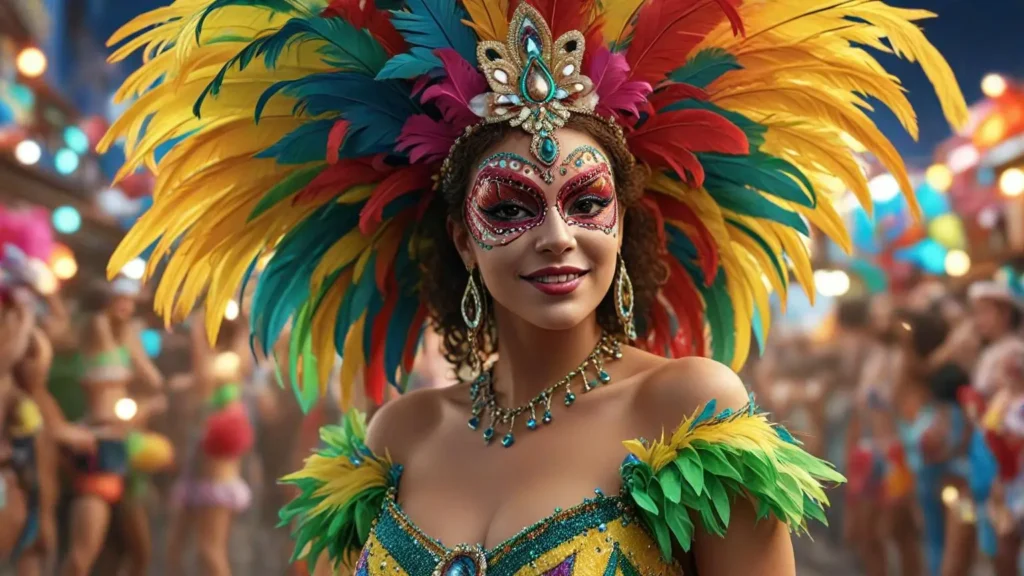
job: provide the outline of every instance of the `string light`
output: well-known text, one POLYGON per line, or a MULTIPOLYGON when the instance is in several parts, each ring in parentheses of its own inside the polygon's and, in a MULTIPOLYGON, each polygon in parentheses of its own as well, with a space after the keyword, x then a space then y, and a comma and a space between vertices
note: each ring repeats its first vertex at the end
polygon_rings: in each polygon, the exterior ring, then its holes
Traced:
POLYGON ((16 58, 16 66, 18 70, 23 76, 31 78, 36 78, 42 75, 46 71, 47 65, 47 59, 45 55, 39 48, 33 47, 27 47, 20 51, 16 58))

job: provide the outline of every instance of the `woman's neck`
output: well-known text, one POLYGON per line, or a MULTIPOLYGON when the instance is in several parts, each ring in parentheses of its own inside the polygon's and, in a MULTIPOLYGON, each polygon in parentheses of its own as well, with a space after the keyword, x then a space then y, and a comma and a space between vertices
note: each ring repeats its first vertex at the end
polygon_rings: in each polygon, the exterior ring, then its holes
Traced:
POLYGON ((512 407, 527 403, 545 389, 560 381, 570 372, 576 369, 585 358, 593 351, 600 339, 602 332, 594 315, 575 327, 565 330, 546 330, 530 324, 509 311, 496 306, 495 312, 498 331, 498 360, 493 371, 494 389, 499 401, 503 406, 512 407))

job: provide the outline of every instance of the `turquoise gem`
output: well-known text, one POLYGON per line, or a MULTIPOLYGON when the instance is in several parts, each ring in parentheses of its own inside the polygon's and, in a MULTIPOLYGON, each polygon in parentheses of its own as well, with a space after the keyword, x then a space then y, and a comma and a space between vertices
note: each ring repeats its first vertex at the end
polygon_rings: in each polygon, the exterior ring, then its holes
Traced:
POLYGON ((558 147, 555 141, 550 137, 544 137, 539 147, 539 159, 546 164, 550 165, 557 159, 558 153, 558 147))
POLYGON ((606 524, 602 523, 598 526, 599 533, 600 532, 605 532, 607 528, 606 524))
POLYGON ((601 370, 598 375, 598 377, 602 383, 606 383, 610 382, 611 378, 609 374, 605 371, 601 370))
POLYGON ((544 413, 542 420, 544 424, 550 424, 553 418, 551 413, 549 410, 544 413))
POLYGON ((502 439, 502 444, 506 449, 514 444, 515 440, 514 436, 512 432, 508 432, 502 439))
POLYGON ((588 391, 599 386, 600 385, 600 381, 596 380, 591 380, 587 382, 585 390, 588 391))
POLYGON ((479 572, 476 562, 473 558, 467 555, 460 555, 451 559, 445 566, 442 572, 443 576, 477 576, 479 572))
POLYGON ((531 417, 532 418, 528 419, 526 424, 528 429, 533 430, 537 428, 538 424, 536 419, 531 417))
POLYGON ((576 399, 576 397, 574 393, 570 392, 565 395, 565 399, 564 402, 566 406, 569 406, 573 404, 576 399))
POLYGON ((494 431, 493 427, 489 427, 484 431, 483 436, 484 440, 488 443, 492 440, 494 435, 494 431))
POLYGON ((479 418, 475 416, 474 416, 469 419, 468 425, 471 430, 477 430, 479 426, 479 418))

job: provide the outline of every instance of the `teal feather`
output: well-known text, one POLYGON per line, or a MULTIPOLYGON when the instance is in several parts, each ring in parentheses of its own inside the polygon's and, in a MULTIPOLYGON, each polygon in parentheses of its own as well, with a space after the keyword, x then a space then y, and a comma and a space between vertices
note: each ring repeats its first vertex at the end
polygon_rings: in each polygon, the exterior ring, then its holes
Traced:
POLYGON ((444 48, 454 49, 465 59, 475 67, 477 63, 476 50, 477 40, 474 32, 462 22, 469 19, 467 12, 454 0, 408 0, 406 4, 408 11, 393 11, 391 20, 393 24, 410 45, 434 50, 444 48))
MULTIPOLYGON (((404 349, 408 340, 412 335, 414 321, 421 304, 416 290, 419 281, 416 265, 407 249, 400 249, 396 255, 393 274, 397 282, 398 298, 387 327, 387 340, 385 345, 384 364, 388 381, 394 384, 394 378, 400 368, 404 349)), ((409 246, 414 230, 410 227, 403 236, 401 246, 409 246)))
POLYGON ((762 196, 760 192, 739 184, 722 179, 720 175, 714 174, 706 174, 704 185, 709 194, 724 208, 728 209, 740 214, 769 220, 783 224, 805 235, 809 235, 809 230, 805 221, 795 212, 786 209, 774 203, 762 196))
POLYGON ((711 340, 712 358, 719 359, 733 358, 735 348, 735 313, 732 300, 727 290, 724 270, 720 270, 713 283, 709 286, 698 284, 698 288, 705 302, 706 318, 711 330, 711 340))
MULTIPOLYGON (((377 255, 375 251, 370 256, 364 269, 362 277, 355 281, 347 292, 342 305, 339 309, 335 334, 347 334, 352 326, 369 306, 373 293, 377 291, 373 270, 375 269, 377 255), (351 300, 348 297, 348 293, 352 294, 351 300)), ((345 340, 341 340, 338 345, 343 345, 345 340)), ((364 341, 364 346, 369 344, 369 341, 364 341)))
POLYGON ((281 201, 292 196, 305 187, 326 168, 326 164, 318 164, 298 170, 289 175, 265 193, 249 216, 249 221, 255 219, 281 201))
POLYGON ((710 153, 703 153, 697 155, 706 173, 717 179, 739 185, 745 185, 804 207, 813 208, 817 207, 817 200, 812 183, 799 169, 787 161, 759 151, 754 151, 748 156, 741 157, 710 153))
POLYGON ((206 20, 213 12, 229 7, 236 6, 263 7, 272 12, 279 13, 289 13, 295 9, 294 3, 290 0, 215 0, 203 11, 198 20, 196 26, 196 41, 200 43, 202 30, 206 20))
POLYGON ((443 65, 431 49, 420 47, 412 47, 408 53, 398 54, 387 61, 376 77, 377 80, 392 79, 410 79, 422 76, 443 65))
POLYGON ((743 69, 733 55, 721 48, 708 48, 696 53, 682 66, 670 72, 668 76, 673 82, 686 83, 705 90, 710 84, 728 72, 743 69))
MULTIPOLYGON (((370 77, 351 73, 325 73, 307 76, 299 80, 280 82, 264 91, 257 103, 255 115, 258 120, 268 101, 280 92, 296 98, 296 111, 316 116, 328 116, 322 122, 336 120, 339 115, 351 123, 341 151, 342 157, 391 152, 406 120, 421 111, 410 95, 409 89, 396 81, 377 81, 370 77)), ((326 156, 326 142, 323 150, 326 156)))
POLYGON ((209 96, 217 96, 228 73, 236 66, 242 71, 256 59, 262 58, 265 67, 273 69, 282 53, 293 44, 308 41, 324 41, 328 43, 317 51, 326 63, 362 75, 373 77, 379 72, 388 59, 386 51, 367 31, 358 29, 342 18, 315 17, 310 19, 295 18, 290 20, 275 33, 253 41, 227 62, 201 94, 194 106, 194 114, 199 118, 203 102, 209 96))
POLYGON ((765 350, 766 340, 766 335, 763 320, 761 316, 760 309, 755 306, 753 310, 752 323, 752 329, 757 344, 759 355, 763 355, 765 350))
POLYGON ((293 165, 325 160, 329 137, 334 124, 332 120, 324 119, 303 124, 287 134, 268 148, 258 153, 256 158, 272 158, 280 164, 287 165, 293 165))
POLYGON ((691 430, 700 424, 710 419, 715 413, 717 400, 713 399, 706 403, 700 414, 691 422, 690 429, 691 430))

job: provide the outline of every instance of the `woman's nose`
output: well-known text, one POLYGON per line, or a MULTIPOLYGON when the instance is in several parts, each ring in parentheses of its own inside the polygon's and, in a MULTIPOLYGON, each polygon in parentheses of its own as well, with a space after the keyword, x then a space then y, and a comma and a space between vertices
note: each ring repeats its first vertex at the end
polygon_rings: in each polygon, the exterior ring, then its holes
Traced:
POLYGON ((555 254, 560 254, 575 249, 577 244, 573 231, 561 216, 557 209, 551 207, 544 223, 538 227, 535 247, 538 252, 547 252, 555 254))

